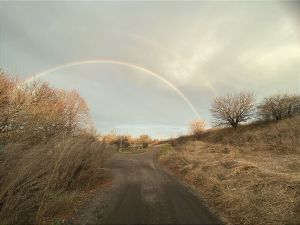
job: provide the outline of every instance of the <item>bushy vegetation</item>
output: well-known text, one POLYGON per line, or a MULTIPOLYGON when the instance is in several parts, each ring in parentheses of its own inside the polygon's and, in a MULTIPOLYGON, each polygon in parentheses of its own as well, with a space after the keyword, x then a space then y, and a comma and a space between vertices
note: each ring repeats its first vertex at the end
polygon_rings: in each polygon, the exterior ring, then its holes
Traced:
POLYGON ((137 151, 141 149, 146 148, 153 142, 152 138, 148 135, 143 134, 138 137, 133 137, 129 135, 119 135, 115 133, 111 133, 99 137, 101 141, 102 141, 108 146, 111 148, 114 148, 119 150, 126 149, 130 149, 133 151, 137 151))
POLYGON ((103 167, 105 156, 105 145, 98 140, 92 132, 87 105, 77 92, 73 91, 69 92, 63 90, 51 88, 47 83, 37 81, 25 84, 9 76, 3 72, 0 72, 0 201, 0 224, 46 224, 58 218, 66 216, 79 204, 85 193, 89 193, 91 189, 108 181, 109 175, 103 167))
POLYGON ((299 95, 291 94, 276 94, 265 98, 264 99, 257 107, 258 111, 258 115, 261 119, 266 120, 279 120, 290 117, 300 114, 300 97, 299 95))
POLYGON ((68 135, 88 128, 89 124, 89 111, 86 103, 82 97, 75 91, 68 92, 60 89, 51 88, 47 83, 36 81, 29 83, 23 83, 16 79, 9 76, 3 72, 0 72, 0 143, 4 144, 14 142, 26 141, 35 144, 48 139, 54 135, 60 134, 64 134, 68 135))
POLYGON ((255 104, 254 94, 247 92, 239 92, 241 93, 226 94, 228 95, 216 97, 213 102, 210 111, 213 118, 213 123, 217 126, 230 126, 236 128, 240 124, 244 122, 257 119, 263 121, 280 120, 289 117, 295 116, 300 114, 300 96, 295 94, 277 94, 264 98, 259 104, 255 104))
POLYGON ((190 123, 189 128, 191 134, 197 136, 199 136, 204 132, 206 124, 205 121, 201 120, 195 120, 190 123))

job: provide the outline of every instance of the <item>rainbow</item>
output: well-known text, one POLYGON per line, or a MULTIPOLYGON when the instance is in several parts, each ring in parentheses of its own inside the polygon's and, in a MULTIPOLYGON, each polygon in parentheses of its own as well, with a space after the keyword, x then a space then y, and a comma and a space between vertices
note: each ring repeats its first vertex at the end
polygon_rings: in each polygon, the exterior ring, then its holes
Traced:
POLYGON ((187 104, 196 116, 198 118, 200 118, 200 115, 194 106, 186 96, 173 84, 167 80, 162 76, 148 69, 138 65, 122 61, 111 60, 101 59, 97 59, 95 60, 90 60, 78 61, 60 65, 49 69, 38 73, 32 76, 31 76, 23 82, 24 84, 32 82, 32 81, 45 76, 47 75, 66 68, 80 65, 91 64, 110 64, 123 66, 135 69, 141 71, 154 77, 168 86, 178 94, 187 104))

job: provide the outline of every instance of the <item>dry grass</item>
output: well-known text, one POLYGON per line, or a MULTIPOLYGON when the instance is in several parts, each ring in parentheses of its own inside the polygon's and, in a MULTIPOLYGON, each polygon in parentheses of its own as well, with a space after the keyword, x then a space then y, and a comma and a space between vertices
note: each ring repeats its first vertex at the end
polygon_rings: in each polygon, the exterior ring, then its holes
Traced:
POLYGON ((64 216, 77 206, 85 195, 84 193, 89 190, 108 181, 109 175, 106 170, 102 167, 105 156, 104 146, 93 136, 84 134, 68 137, 56 137, 51 139, 46 143, 42 143, 31 148, 26 143, 12 144, 7 145, 0 154, 0 224, 34 224, 32 223, 44 224, 50 221, 64 216))
POLYGON ((228 224, 300 224, 300 142, 300 117, 269 124, 256 124, 242 127, 237 131, 229 129, 210 131, 203 135, 201 141, 189 141, 166 151, 160 156, 160 160, 178 174, 201 194, 208 205, 214 211, 228 224))
POLYGON ((211 130, 203 134, 200 139, 205 142, 214 143, 218 143, 235 146, 239 146, 248 147, 252 150, 260 150, 264 151, 267 150, 285 153, 291 152, 292 153, 296 152, 300 153, 300 116, 289 118, 284 120, 271 122, 259 122, 239 127, 235 130, 230 128, 220 129, 211 130))

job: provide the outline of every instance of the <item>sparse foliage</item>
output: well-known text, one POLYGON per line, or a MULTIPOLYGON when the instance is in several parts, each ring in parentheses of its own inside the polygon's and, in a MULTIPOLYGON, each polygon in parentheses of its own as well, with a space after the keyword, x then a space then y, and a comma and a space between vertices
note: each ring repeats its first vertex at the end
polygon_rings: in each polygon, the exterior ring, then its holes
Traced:
POLYGON ((198 136, 202 133, 203 133, 204 130, 206 125, 205 121, 201 120, 195 120, 191 122, 189 126, 190 133, 196 136, 198 136))
POLYGON ((211 107, 210 111, 214 119, 214 123, 218 126, 231 126, 235 128, 242 122, 246 122, 248 120, 253 116, 254 112, 254 94, 247 92, 241 92, 236 94, 228 94, 224 96, 220 97, 216 97, 211 107))
POLYGON ((278 120, 300 114, 300 97, 299 95, 291 94, 277 94, 269 97, 264 98, 262 102, 258 105, 257 109, 258 113, 258 116, 265 120, 278 120))
POLYGON ((3 72, 0 72, 0 130, 0 141, 2 142, 19 141, 25 139, 37 143, 42 140, 48 139, 51 136, 59 134, 70 134, 81 130, 90 126, 89 119, 89 110, 86 103, 78 93, 74 91, 69 92, 62 90, 51 88, 46 82, 35 81, 28 84, 23 84, 12 78, 3 72))

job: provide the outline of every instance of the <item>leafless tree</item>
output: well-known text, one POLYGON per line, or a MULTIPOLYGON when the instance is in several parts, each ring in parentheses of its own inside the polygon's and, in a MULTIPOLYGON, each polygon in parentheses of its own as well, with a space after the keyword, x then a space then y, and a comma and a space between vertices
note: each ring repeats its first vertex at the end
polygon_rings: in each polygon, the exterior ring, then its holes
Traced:
POLYGON ((262 102, 257 106, 258 116, 265 120, 278 120, 300 114, 300 97, 299 95, 291 94, 276 94, 269 97, 264 98, 262 102))
POLYGON ((251 118, 254 114, 255 105, 254 104, 255 99, 253 93, 245 92, 242 92, 234 94, 228 94, 224 96, 215 98, 212 104, 210 111, 214 119, 214 124, 218 126, 230 126, 236 128, 241 122, 245 122, 251 118))
POLYGON ((12 78, 3 72, 0 71, 0 141, 12 141, 26 139, 35 142, 39 142, 40 140, 47 139, 51 136, 63 133, 69 135, 69 134, 89 128, 91 125, 88 106, 82 97, 75 91, 68 92, 66 91, 52 88, 47 83, 39 81, 23 84, 12 78))

